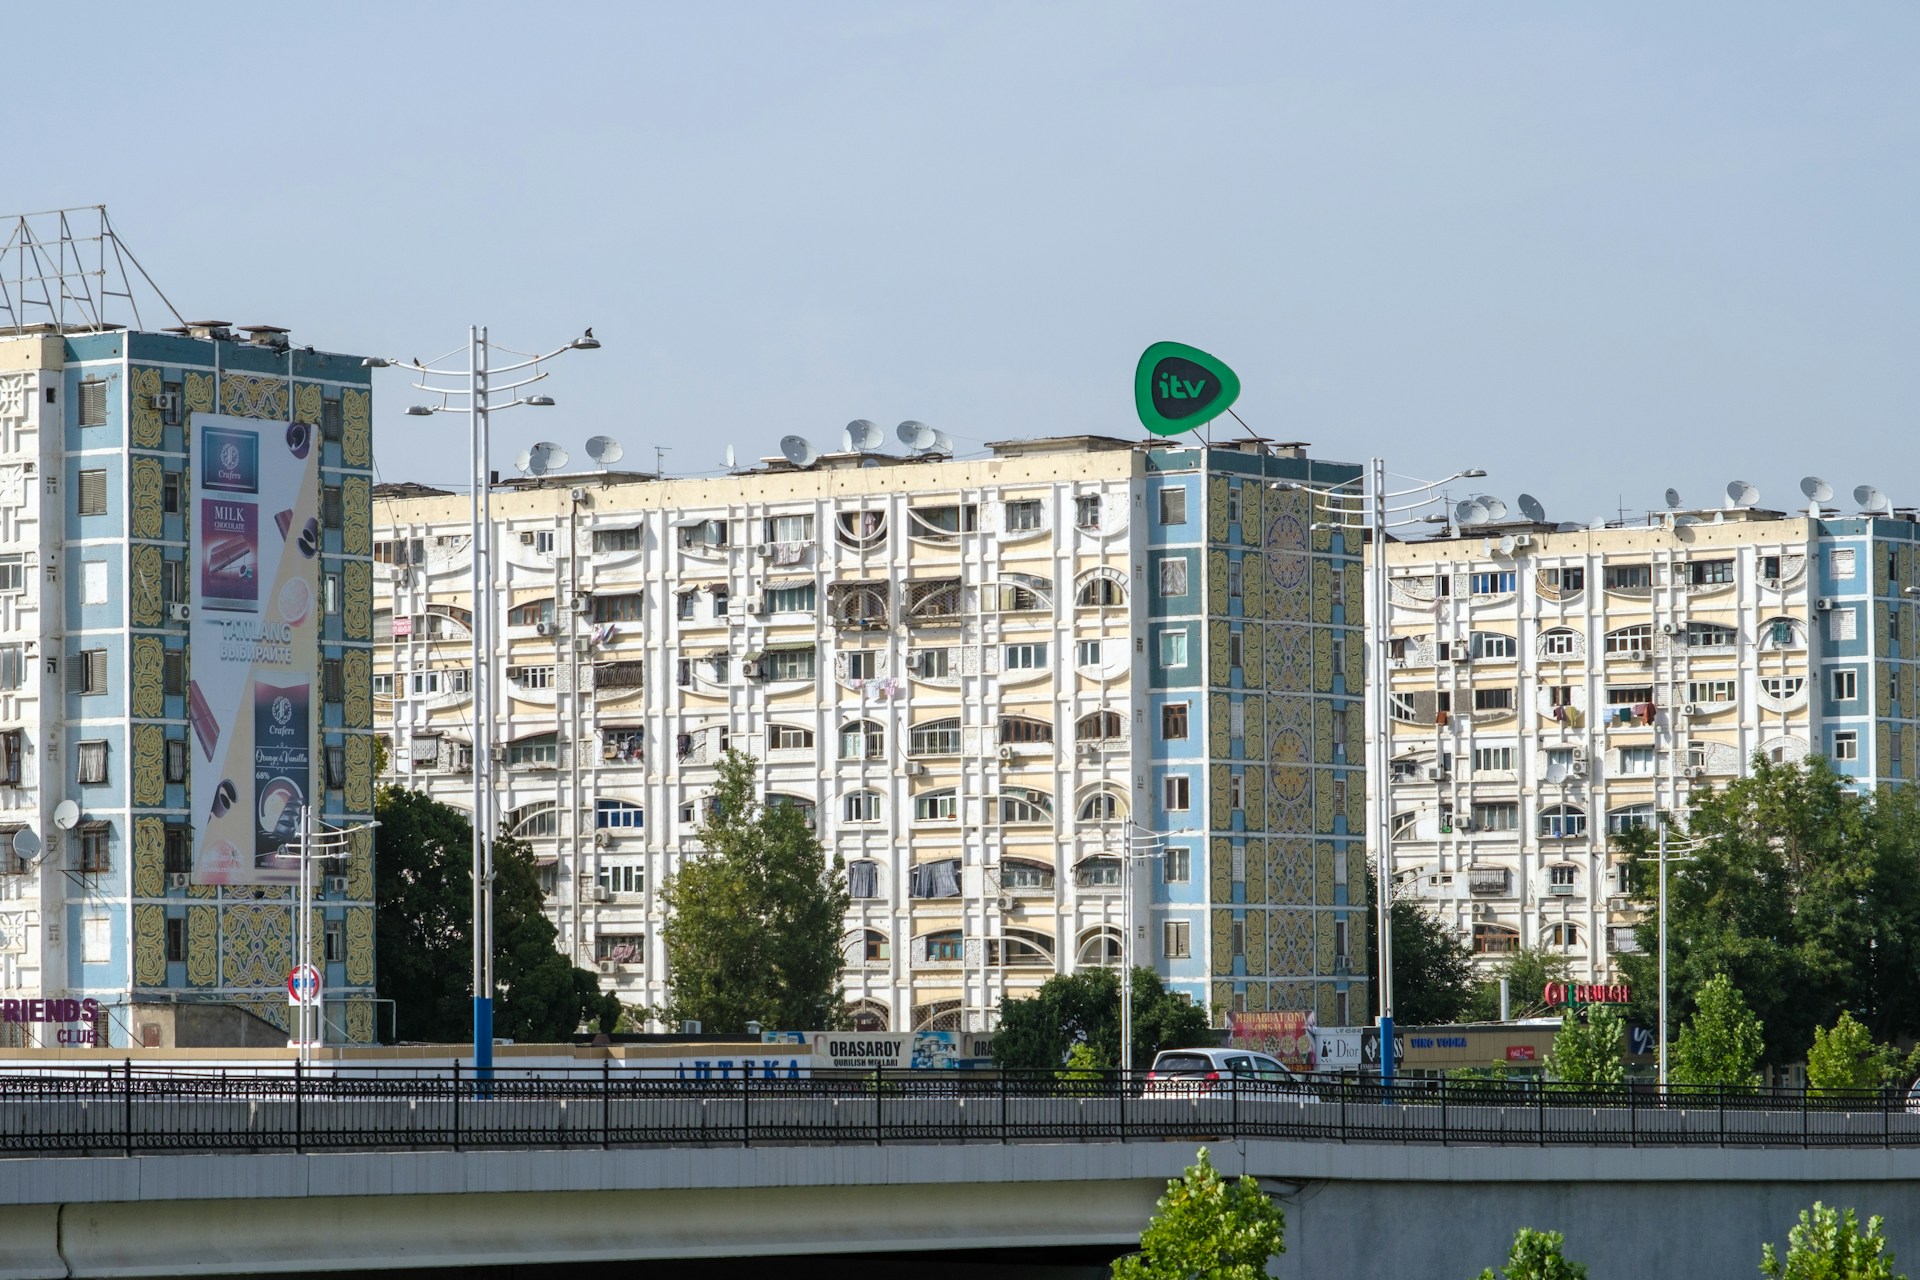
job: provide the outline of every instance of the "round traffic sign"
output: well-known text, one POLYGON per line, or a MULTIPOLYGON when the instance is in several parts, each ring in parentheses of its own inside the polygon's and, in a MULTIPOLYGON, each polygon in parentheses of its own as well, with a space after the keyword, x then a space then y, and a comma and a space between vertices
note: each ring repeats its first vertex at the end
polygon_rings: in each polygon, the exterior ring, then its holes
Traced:
POLYGON ((321 989, 321 975, 313 965, 296 966, 289 974, 286 983, 291 1003, 298 1005, 309 1005, 317 1002, 321 989))

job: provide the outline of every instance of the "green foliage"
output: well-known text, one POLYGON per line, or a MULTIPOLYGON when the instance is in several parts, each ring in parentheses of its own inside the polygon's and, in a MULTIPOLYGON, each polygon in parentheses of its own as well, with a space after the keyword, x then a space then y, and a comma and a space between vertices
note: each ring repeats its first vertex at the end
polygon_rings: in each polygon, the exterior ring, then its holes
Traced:
MULTIPOLYGON (((400 1036, 439 1043, 472 1040, 472 827, 464 814, 419 792, 386 785, 376 794, 376 909, 377 989, 381 997, 394 1000, 400 1036)), ((617 998, 600 991, 596 974, 574 967, 556 947, 556 931, 543 912, 538 874, 526 843, 503 838, 495 844, 493 902, 496 1036, 534 1043, 565 1040, 583 1026, 610 1032, 622 1013, 617 998)))
POLYGON ((1284 1252, 1284 1214, 1249 1175, 1229 1183, 1214 1168, 1204 1147, 1181 1179, 1170 1181, 1166 1193, 1157 1202, 1155 1215, 1142 1234, 1140 1251, 1112 1263, 1112 1280, 1262 1280, 1270 1258, 1284 1252))
POLYGON ((1572 976, 1571 963, 1566 955, 1543 947, 1519 949, 1509 954, 1495 967, 1493 980, 1480 983, 1475 990, 1467 1012, 1471 1021, 1494 1022, 1499 1018, 1499 979, 1504 976, 1508 981, 1510 1017, 1514 1019, 1537 1017, 1550 1012, 1544 998, 1544 990, 1548 982, 1568 982, 1572 976))
POLYGON ((831 861, 799 809, 785 805, 764 806, 757 798, 758 760, 731 750, 722 759, 708 817, 696 834, 703 851, 662 886, 661 899, 667 913, 663 933, 674 994, 667 1012, 668 1021, 698 1020, 708 1032, 743 1033, 747 1021, 792 1030, 831 1028, 843 1018, 841 933, 850 898, 837 858, 831 861))
POLYGON ((1504 1267, 1498 1275, 1492 1268, 1483 1269, 1478 1280, 1555 1280, 1587 1280, 1587 1266, 1567 1260, 1563 1252, 1563 1235, 1557 1232, 1542 1232, 1522 1227, 1516 1234, 1504 1267))
POLYGON ((1101 1080, 1103 1069, 1097 1053, 1089 1043, 1082 1041, 1072 1045, 1068 1051, 1065 1068, 1055 1073, 1057 1078, 1063 1081, 1092 1082, 1101 1080))
POLYGON ((1473 1000, 1477 979, 1471 950, 1453 930, 1410 899, 1396 897, 1390 907, 1395 1022, 1410 1026, 1429 1026, 1453 1023, 1466 1011, 1473 1000))
POLYGON ((1855 1211, 1850 1208, 1843 1212, 1816 1202, 1811 1211, 1801 1210, 1798 1224, 1790 1230, 1786 1260, 1782 1264, 1771 1243, 1763 1244, 1761 1274, 1781 1280, 1906 1280, 1893 1269, 1895 1259, 1882 1234, 1883 1218, 1871 1217, 1864 1232, 1860 1231, 1855 1211))
POLYGON ((1695 1016, 1682 1028, 1672 1050, 1670 1077, 1676 1084, 1700 1086, 1757 1087, 1761 1080, 1759 1069, 1765 1049, 1764 1028, 1726 974, 1716 974, 1694 995, 1695 1016))
POLYGON ((1625 1024, 1622 1014, 1614 1006, 1597 1005, 1588 1007, 1584 1025, 1570 1009, 1564 1016, 1545 1066, 1555 1080, 1569 1084, 1588 1086, 1612 1086, 1625 1084, 1625 1024))
MULTIPOLYGON (((1688 839, 1694 843, 1669 864, 1669 964, 1676 1022, 1692 1011, 1687 993, 1701 991, 1709 977, 1723 972, 1740 989, 1765 1028, 1765 1061, 1780 1065, 1800 1059, 1816 1026, 1832 1025, 1842 1010, 1852 1010, 1878 1041, 1898 1039, 1920 1032, 1920 986, 1910 979, 1920 963, 1920 810, 1914 787, 1859 795, 1822 760, 1784 765, 1756 757, 1749 775, 1711 792, 1696 793, 1687 827, 1669 838, 1670 858, 1688 839)), ((1638 931, 1639 953, 1621 957, 1623 970, 1636 991, 1634 1017, 1652 1026, 1657 1010, 1657 874, 1652 841, 1644 831, 1620 843, 1634 855, 1632 878, 1637 896, 1648 909, 1638 931)))
MULTIPOLYGON (((1120 1061, 1120 981, 1116 970, 1095 967, 1048 979, 1032 997, 1004 1000, 993 1042, 993 1062, 1001 1068, 1054 1071, 1069 1061, 1075 1046, 1086 1045, 1094 1067, 1111 1068, 1120 1061)), ((1171 994, 1154 971, 1136 966, 1133 978, 1134 1068, 1146 1069, 1160 1049, 1211 1044, 1215 1039, 1202 1009, 1171 994)))
POLYGON ((1876 1091, 1891 1085, 1902 1085, 1920 1070, 1920 1047, 1910 1056, 1902 1055, 1894 1045, 1874 1044, 1870 1031, 1845 1010, 1831 1029, 1815 1028, 1813 1045, 1807 1055, 1808 1086, 1817 1095, 1845 1095, 1876 1091))

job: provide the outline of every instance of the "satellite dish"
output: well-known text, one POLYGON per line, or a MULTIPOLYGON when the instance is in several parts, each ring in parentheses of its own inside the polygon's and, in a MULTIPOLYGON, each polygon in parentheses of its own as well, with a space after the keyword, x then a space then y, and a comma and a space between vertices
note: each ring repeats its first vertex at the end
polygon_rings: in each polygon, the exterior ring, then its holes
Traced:
POLYGON ((1474 498, 1456 503, 1454 510, 1455 524, 1462 526, 1466 526, 1484 523, 1488 518, 1488 511, 1484 504, 1474 498))
POLYGON ((1700 517, 1691 515, 1678 515, 1673 518, 1673 525, 1677 528, 1695 525, 1702 523, 1700 517))
POLYGON ((23 826, 14 833, 11 844, 14 855, 25 862, 34 862, 44 851, 44 843, 37 833, 29 827, 23 826))
POLYGON ((1891 510, 1891 501, 1872 485, 1859 485, 1854 491, 1854 498, 1864 513, 1875 515, 1884 514, 1891 510))
POLYGON ((585 444, 586 453, 598 466, 605 468, 620 460, 624 455, 624 447, 610 436, 596 435, 589 438, 585 444))
POLYGON ((53 820, 56 826, 63 830, 71 830, 79 821, 81 812, 77 803, 71 800, 64 800, 55 807, 53 814, 53 820))
POLYGON ((896 429, 897 438, 915 452, 925 452, 933 446, 935 435, 934 430, 923 423, 912 420, 908 420, 900 423, 896 429))
POLYGON ((1501 553, 1508 556, 1513 555, 1517 545, 1515 537, 1511 534, 1500 537, 1499 544, 1501 553))
POLYGON ((517 470, 524 474, 532 472, 532 457, 529 451, 523 450, 515 454, 514 465, 517 470))
POLYGON ((1728 507, 1741 509, 1750 508, 1758 502, 1759 492, 1756 487, 1745 481, 1736 480, 1729 483, 1726 487, 1728 507))
POLYGON ((813 446, 803 437, 796 435, 787 435, 781 439, 779 447, 786 460, 797 467, 810 467, 817 461, 818 455, 813 446))
POLYGON ((1577 522, 1561 522, 1555 526, 1555 532, 1560 533, 1584 532, 1586 527, 1577 522))
POLYGON ((955 445, 951 437, 943 431, 932 429, 930 433, 932 438, 924 451, 944 454, 950 456, 955 453, 955 445))
POLYGON ((534 452, 540 456, 543 464, 542 471, 557 471, 566 465, 570 457, 569 453, 557 443, 543 441, 537 443, 533 448, 534 452))
POLYGON ((736 457, 735 448, 731 443, 725 447, 723 458, 724 466, 730 471, 734 469, 736 464, 736 457))
POLYGON ((845 429, 845 443, 848 450, 863 453, 875 451, 881 447, 884 442, 884 432, 877 424, 869 420, 859 419, 848 423, 845 429))
POLYGON ((1604 531, 1609 527, 1609 518, 1603 516, 1590 523, 1588 527, 1593 530, 1604 531))
POLYGON ((1485 495, 1481 495, 1476 499, 1486 508, 1489 520, 1497 522, 1505 518, 1509 509, 1504 501, 1496 497, 1485 495))
POLYGON ((1681 504, 1681 496, 1675 488, 1670 487, 1665 490, 1664 496, 1665 504, 1668 508, 1678 508, 1681 504))
POLYGON ((1815 505, 1823 504, 1832 500, 1834 493, 1832 486, 1822 478, 1815 476, 1807 476, 1800 481, 1800 490, 1815 505))
POLYGON ((1543 505, 1532 495, 1523 493, 1518 496, 1518 504, 1522 512, 1528 520, 1537 523, 1546 523, 1546 515, 1543 505))

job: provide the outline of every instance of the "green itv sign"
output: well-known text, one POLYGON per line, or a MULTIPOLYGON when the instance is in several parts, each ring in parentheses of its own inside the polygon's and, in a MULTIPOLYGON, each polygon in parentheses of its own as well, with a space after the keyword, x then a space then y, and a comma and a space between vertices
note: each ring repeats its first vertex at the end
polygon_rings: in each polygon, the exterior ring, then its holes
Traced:
POLYGON ((1158 342, 1146 349, 1137 365, 1135 383, 1137 413, 1146 429, 1154 434, 1172 436, 1196 429, 1226 411, 1240 393, 1240 383, 1233 371, 1217 358, 1196 348, 1173 342, 1158 342))

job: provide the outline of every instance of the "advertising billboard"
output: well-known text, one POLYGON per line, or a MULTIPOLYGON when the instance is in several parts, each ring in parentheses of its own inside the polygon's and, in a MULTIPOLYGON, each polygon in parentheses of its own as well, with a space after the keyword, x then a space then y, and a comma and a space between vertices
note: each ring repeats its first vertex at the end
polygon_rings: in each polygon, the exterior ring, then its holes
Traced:
POLYGON ((318 655, 319 452, 313 426, 195 413, 190 426, 190 518, 192 527, 189 716, 195 747, 190 799, 195 834, 192 881, 198 884, 271 884, 295 882, 298 862, 279 850, 297 835, 300 810, 311 798, 318 718, 316 678, 318 655))
POLYGON ((1230 1014, 1230 1041, 1232 1046, 1269 1054, 1294 1070, 1311 1071, 1315 1069, 1314 1017, 1311 1013, 1300 1011, 1274 1011, 1270 1012, 1235 1012, 1230 1014))

